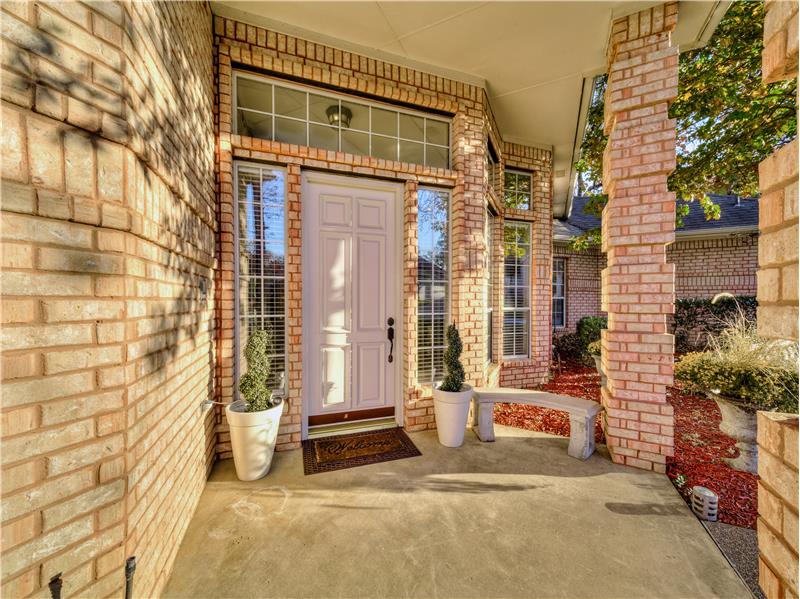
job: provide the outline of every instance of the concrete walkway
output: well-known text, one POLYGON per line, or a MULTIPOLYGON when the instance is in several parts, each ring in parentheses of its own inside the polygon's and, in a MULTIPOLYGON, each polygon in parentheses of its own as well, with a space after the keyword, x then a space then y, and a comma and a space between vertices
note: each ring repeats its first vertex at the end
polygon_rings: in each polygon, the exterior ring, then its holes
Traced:
POLYGON ((750 599, 751 595, 665 477, 611 464, 603 447, 585 463, 567 456, 567 439, 497 425, 497 442, 484 445, 468 432, 464 447, 452 450, 439 446, 434 432, 409 435, 424 454, 420 457, 304 477, 301 450, 277 454, 269 477, 253 483, 237 482, 231 460, 216 465, 180 550, 164 597, 300 597, 311 598, 346 597, 638 599, 701 598, 750 599))

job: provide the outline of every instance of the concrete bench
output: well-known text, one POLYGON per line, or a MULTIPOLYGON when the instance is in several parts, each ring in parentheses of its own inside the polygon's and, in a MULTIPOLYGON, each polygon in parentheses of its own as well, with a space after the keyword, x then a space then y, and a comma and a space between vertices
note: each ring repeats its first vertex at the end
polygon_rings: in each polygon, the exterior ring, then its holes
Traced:
POLYGON ((474 389, 472 404, 472 428, 481 441, 490 442, 495 440, 493 424, 493 410, 495 402, 505 403, 526 404, 568 412, 570 419, 570 440, 567 455, 582 460, 587 459, 595 450, 594 432, 595 428, 595 417, 603 409, 601 405, 594 401, 540 391, 508 388, 479 388, 474 389))

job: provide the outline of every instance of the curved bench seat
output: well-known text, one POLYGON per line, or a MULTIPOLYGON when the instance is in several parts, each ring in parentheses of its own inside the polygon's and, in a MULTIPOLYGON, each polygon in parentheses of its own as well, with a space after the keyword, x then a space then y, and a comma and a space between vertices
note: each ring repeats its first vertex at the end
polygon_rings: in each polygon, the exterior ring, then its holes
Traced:
POLYGON ((587 459, 595 450, 594 432, 595 426, 595 418, 603 409, 601 405, 594 401, 541 391, 521 389, 476 387, 472 401, 472 429, 481 441, 490 442, 495 440, 493 424, 493 409, 495 403, 507 403, 526 404, 568 412, 570 417, 570 440, 567 455, 582 460, 587 459))

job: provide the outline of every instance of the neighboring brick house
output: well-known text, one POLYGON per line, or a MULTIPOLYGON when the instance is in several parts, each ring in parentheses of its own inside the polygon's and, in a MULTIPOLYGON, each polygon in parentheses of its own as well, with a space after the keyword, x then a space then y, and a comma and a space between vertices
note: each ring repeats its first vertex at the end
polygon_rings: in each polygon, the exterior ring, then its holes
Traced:
MULTIPOLYGON (((711 195, 713 201, 721 207, 720 220, 706 220, 701 205, 697 202, 687 202, 690 212, 683 220, 683 226, 675 230, 675 242, 667 247, 667 261, 675 265, 675 295, 677 299, 710 298, 721 292, 729 292, 735 295, 755 296, 757 286, 759 201, 754 198, 739 198, 735 196, 711 195)), ((602 315, 600 304, 601 270, 606 266, 605 255, 596 247, 578 251, 570 249, 569 240, 587 231, 600 227, 600 219, 583 211, 588 198, 574 197, 569 218, 553 220, 553 258, 554 262, 553 307, 553 321, 554 333, 574 331, 578 320, 586 316, 602 315)))

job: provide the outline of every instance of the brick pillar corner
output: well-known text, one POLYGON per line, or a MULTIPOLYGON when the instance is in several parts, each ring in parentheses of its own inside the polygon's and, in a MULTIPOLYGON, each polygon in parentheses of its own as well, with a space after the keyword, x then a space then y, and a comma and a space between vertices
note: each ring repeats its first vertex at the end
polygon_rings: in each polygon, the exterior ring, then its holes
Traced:
POLYGON ((603 161, 603 184, 609 200, 604 210, 602 226, 602 246, 607 255, 607 266, 602 275, 602 303, 608 314, 608 328, 602 335, 602 364, 608 379, 600 393, 605 410, 603 423, 608 447, 614 462, 665 473, 667 457, 673 455, 674 435, 673 409, 667 401, 667 387, 673 383, 674 337, 667 333, 667 315, 674 311, 674 267, 666 260, 666 248, 674 239, 675 195, 667 189, 667 177, 675 166, 675 121, 668 116, 668 107, 677 95, 678 49, 671 44, 671 33, 677 24, 678 2, 669 2, 613 21, 608 53, 608 84, 605 100, 605 130, 609 138, 603 161))

